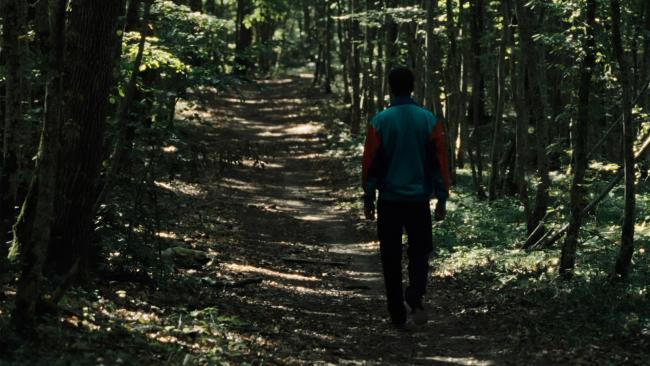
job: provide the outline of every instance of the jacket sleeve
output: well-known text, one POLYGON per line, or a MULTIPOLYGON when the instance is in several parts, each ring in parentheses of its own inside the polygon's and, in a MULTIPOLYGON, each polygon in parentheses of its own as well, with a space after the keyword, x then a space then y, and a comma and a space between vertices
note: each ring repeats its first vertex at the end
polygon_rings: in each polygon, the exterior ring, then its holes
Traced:
POLYGON ((434 127, 429 138, 429 142, 434 144, 435 148, 432 152, 436 155, 432 159, 434 165, 433 170, 433 185, 436 198, 441 199, 446 199, 451 185, 450 182, 450 172, 444 130, 442 123, 439 120, 434 127))
POLYGON ((377 178, 373 174, 372 167, 377 156, 377 154, 381 146, 381 137, 377 130, 373 126, 372 124, 368 124, 363 156, 362 171, 362 185, 365 195, 366 202, 374 202, 375 198, 375 191, 377 187, 377 178))

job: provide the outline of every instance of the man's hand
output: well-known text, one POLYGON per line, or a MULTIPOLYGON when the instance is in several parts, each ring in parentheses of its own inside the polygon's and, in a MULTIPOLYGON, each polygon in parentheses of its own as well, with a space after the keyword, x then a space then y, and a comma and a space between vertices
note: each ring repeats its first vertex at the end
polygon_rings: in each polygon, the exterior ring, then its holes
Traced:
POLYGON ((366 204, 368 203, 364 204, 364 210, 365 218, 368 220, 374 221, 375 219, 375 208, 374 204, 366 204))
POLYGON ((447 212, 446 211, 446 201, 442 200, 438 200, 436 204, 434 215, 435 222, 436 221, 443 221, 446 217, 447 212))

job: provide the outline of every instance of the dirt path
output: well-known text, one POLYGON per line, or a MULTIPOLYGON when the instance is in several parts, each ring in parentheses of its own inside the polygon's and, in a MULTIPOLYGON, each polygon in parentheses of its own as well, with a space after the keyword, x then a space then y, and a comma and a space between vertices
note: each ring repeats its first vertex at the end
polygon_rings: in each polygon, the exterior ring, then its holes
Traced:
MULTIPOLYGON (((453 299, 432 300, 433 320, 427 328, 408 333, 394 331, 387 323, 380 266, 373 231, 348 209, 339 206, 345 190, 357 183, 358 178, 346 176, 341 157, 332 157, 327 147, 327 134, 322 119, 323 97, 309 88, 307 79, 290 78, 263 83, 260 91, 245 90, 242 101, 232 96, 219 97, 216 101, 220 138, 229 138, 231 143, 255 142, 256 158, 263 162, 264 168, 254 167, 255 162, 249 161, 239 168, 229 170, 210 193, 231 210, 222 210, 235 224, 237 241, 217 249, 224 260, 214 274, 231 278, 261 277, 263 281, 259 286, 249 287, 230 293, 223 301, 228 311, 244 320, 248 320, 271 349, 272 359, 279 363, 300 364, 374 364, 407 365, 417 364, 462 365, 490 365, 500 358, 492 346, 496 340, 483 338, 479 324, 465 324, 462 316, 450 316, 443 307, 453 299), (347 263, 341 266, 314 263, 301 264, 283 260, 285 256, 347 263)), ((219 213, 207 211, 206 218, 219 213)))

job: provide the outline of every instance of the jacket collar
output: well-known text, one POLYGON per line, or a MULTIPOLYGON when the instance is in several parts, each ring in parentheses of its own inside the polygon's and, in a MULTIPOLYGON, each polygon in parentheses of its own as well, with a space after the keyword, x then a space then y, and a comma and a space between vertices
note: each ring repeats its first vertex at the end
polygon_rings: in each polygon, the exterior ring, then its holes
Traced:
POLYGON ((409 96, 395 96, 397 97, 392 98, 390 106, 391 107, 403 105, 412 104, 417 105, 417 103, 409 96))

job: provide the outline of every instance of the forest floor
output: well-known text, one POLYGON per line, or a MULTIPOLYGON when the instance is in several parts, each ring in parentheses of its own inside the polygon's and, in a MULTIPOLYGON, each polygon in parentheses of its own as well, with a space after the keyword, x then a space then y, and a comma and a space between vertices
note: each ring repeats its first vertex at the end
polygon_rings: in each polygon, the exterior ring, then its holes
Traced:
MULTIPOLYGON (((155 234, 159 248, 186 247, 205 253, 209 261, 202 265, 176 265, 155 286, 120 280, 96 282, 96 290, 73 289, 63 302, 64 313, 47 319, 39 329, 39 338, 27 344, 8 337, 0 341, 0 365, 14 365, 386 365, 644 364, 648 358, 647 314, 634 308, 615 311, 637 317, 622 323, 620 331, 591 313, 599 310, 579 303, 601 301, 603 295, 620 300, 621 292, 598 283, 579 285, 586 292, 571 303, 561 285, 535 288, 513 285, 522 273, 537 278, 548 271, 551 255, 527 263, 521 256, 509 268, 508 278, 494 274, 500 260, 492 249, 470 252, 451 246, 439 249, 428 291, 427 303, 432 318, 428 325, 408 331, 396 331, 387 320, 374 223, 363 220, 359 208, 358 148, 335 122, 339 116, 335 99, 314 89, 306 76, 295 75, 259 82, 228 95, 207 92, 184 110, 183 143, 162 148, 170 155, 193 151, 196 160, 176 170, 190 169, 199 178, 183 181, 170 172, 170 178, 156 181, 164 225, 155 234)), ((469 214, 492 209, 476 205, 460 189, 451 197, 449 222, 435 226, 435 240, 448 241, 449 232, 472 232, 466 236, 478 240, 469 214)), ((515 227, 516 216, 503 214, 508 207, 487 214, 492 221, 515 227)), ((0 318, 5 324, 15 289, 7 288, 0 302, 0 318)), ((497 226, 490 228, 497 239, 503 234, 497 226)), ((647 305, 647 291, 637 301, 647 305)))

